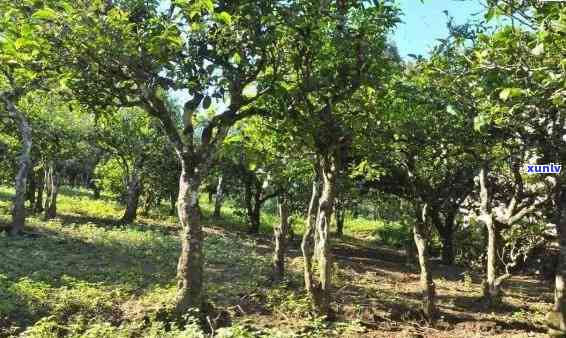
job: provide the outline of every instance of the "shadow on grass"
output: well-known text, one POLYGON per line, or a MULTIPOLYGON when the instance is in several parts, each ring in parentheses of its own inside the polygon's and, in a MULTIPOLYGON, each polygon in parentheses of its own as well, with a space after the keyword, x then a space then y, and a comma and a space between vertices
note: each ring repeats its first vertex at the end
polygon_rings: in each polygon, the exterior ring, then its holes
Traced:
MULTIPOLYGON (((86 283, 99 290, 120 290, 127 295, 141 296, 157 288, 174 288, 177 262, 181 244, 177 237, 145 229, 119 228, 108 229, 108 225, 115 225, 113 221, 92 217, 61 215, 61 225, 35 226, 28 227, 37 235, 32 238, 25 236, 13 238, 0 235, 0 247, 2 251, 0 262, 0 277, 8 281, 0 286, 0 299, 10 296, 19 309, 0 314, 16 320, 13 326, 26 327, 38 319, 32 310, 33 302, 27 302, 24 295, 10 289, 5 285, 13 285, 23 280, 30 280, 32 289, 37 285, 43 285, 54 295, 67 289, 74 289, 77 285, 86 283), (86 221, 97 225, 84 225, 86 221)), ((235 236, 227 233, 207 237, 205 243, 205 277, 209 295, 214 302, 225 305, 234 304, 239 298, 236 294, 249 292, 260 283, 265 282, 269 266, 269 258, 253 254, 255 242, 251 240, 240 240, 235 236)), ((45 308, 43 304, 35 305, 45 308)), ((42 313, 41 317, 50 313, 42 313)))
POLYGON ((98 226, 107 227, 115 227, 122 224, 117 219, 91 216, 78 214, 58 214, 57 217, 61 220, 61 224, 65 226, 73 224, 84 224, 88 223, 95 224, 98 226))
POLYGON ((111 202, 115 201, 115 198, 104 194, 101 194, 98 198, 94 198, 94 192, 90 190, 83 188, 69 186, 65 185, 60 187, 60 193, 68 197, 74 197, 85 198, 93 200, 97 200, 111 202))
POLYGON ((0 189, 0 200, 9 201, 11 202, 13 195, 12 193, 9 193, 0 189))

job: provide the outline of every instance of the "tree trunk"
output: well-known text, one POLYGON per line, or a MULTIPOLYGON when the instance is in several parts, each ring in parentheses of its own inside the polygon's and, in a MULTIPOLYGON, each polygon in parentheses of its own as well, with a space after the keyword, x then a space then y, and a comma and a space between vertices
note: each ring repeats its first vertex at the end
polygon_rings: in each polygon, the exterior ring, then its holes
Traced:
POLYGON ((221 217, 221 210, 223 199, 223 177, 221 174, 218 178, 218 182, 215 195, 215 203, 214 208, 213 217, 217 219, 221 217))
POLYGON ((260 230, 260 218, 261 204, 262 204, 260 200, 254 198, 252 212, 250 216, 250 233, 253 234, 258 234, 260 230))
POLYGON ((555 199, 557 208, 556 212, 557 216, 557 227, 559 238, 559 244, 560 252, 557 265, 555 281, 554 304, 552 311, 549 312, 546 317, 546 321, 549 328, 548 334, 552 337, 566 337, 566 272, 566 191, 564 191, 562 186, 559 185, 557 189, 559 189, 555 199))
POLYGON ((175 194, 172 190, 170 193, 170 215, 175 215, 175 212, 177 208, 177 199, 175 198, 175 194))
POLYGON ((36 195, 37 185, 35 174, 32 169, 30 169, 28 175, 28 187, 26 193, 26 198, 30 203, 30 209, 31 207, 32 211, 35 204, 36 195))
POLYGON ((435 216, 435 223, 442 242, 441 258, 441 262, 446 265, 453 265, 454 261, 454 256, 453 239, 455 224, 454 225, 455 216, 455 212, 450 211, 445 214, 444 222, 442 225, 439 215, 435 216))
POLYGON ((280 198, 279 205, 280 224, 274 228, 275 247, 273 261, 273 281, 280 281, 283 279, 285 270, 285 260, 289 231, 290 227, 289 222, 289 210, 287 197, 284 193, 280 198))
POLYGON ((93 198, 97 200, 100 199, 101 195, 101 190, 95 182, 96 181, 92 180, 91 187, 93 191, 93 198))
POLYGON ((444 265, 454 265, 454 260, 453 237, 453 229, 449 228, 441 233, 442 247, 441 256, 441 260, 444 265))
POLYGON ((137 216, 137 212, 139 204, 139 201, 142 189, 142 181, 140 171, 141 173, 143 162, 143 157, 136 160, 131 175, 129 182, 126 200, 126 209, 122 218, 121 217, 121 222, 128 224, 133 223, 137 216))
POLYGON ((47 176, 46 183, 48 186, 48 193, 46 199, 46 206, 44 212, 44 219, 52 219, 56 217, 57 213, 57 200, 59 184, 59 180, 58 175, 56 171, 55 165, 52 161, 48 167, 46 175, 47 176))
POLYGON ((491 303, 497 302, 500 297, 500 290, 499 285, 496 284, 497 256, 497 239, 496 228, 491 217, 486 224, 487 231, 488 235, 487 252, 487 269, 486 279, 484 285, 483 296, 491 303))
POLYGON ((344 222, 345 214, 344 208, 340 206, 337 206, 335 211, 336 227, 336 234, 338 238, 341 238, 343 235, 344 222))
POLYGON ((430 269, 430 266, 428 254, 428 249, 430 230, 427 220, 427 213, 428 205, 424 204, 422 207, 422 213, 414 224, 413 232, 415 244, 417 249, 420 269, 420 281, 422 290, 423 302, 423 312, 428 320, 433 320, 436 314, 435 300, 436 296, 435 291, 435 286, 430 269))
POLYGON ((146 192, 146 197, 143 204, 143 210, 142 212, 144 216, 150 215, 149 214, 151 210, 154 205, 159 205, 159 203, 157 203, 155 194, 150 190, 151 191, 146 192))
POLYGON ((319 186, 319 178, 318 175, 313 179, 312 186, 312 191, 307 216, 307 222, 301 245, 304 261, 304 274, 305 288, 309 296, 313 299, 313 278, 314 280, 312 261, 314 242, 314 221, 316 220, 318 207, 319 193, 320 195, 319 186))
POLYGON ((43 175, 38 175, 38 179, 37 196, 35 200, 35 204, 33 208, 34 211, 38 213, 42 212, 44 210, 43 205, 43 196, 45 184, 45 180, 43 175))
POLYGON ((487 258, 486 277, 483 283, 483 296, 488 305, 493 305, 499 302, 501 297, 500 289, 500 285, 503 279, 498 280, 496 275, 497 271, 497 231, 493 215, 490 204, 490 197, 487 185, 487 177, 488 167, 486 162, 480 170, 480 219, 484 224, 486 228, 488 237, 487 250, 487 258))
POLYGON ((179 218, 182 227, 181 234, 181 240, 182 248, 177 267, 177 286, 176 311, 179 316, 186 314, 189 309, 203 309, 205 300, 203 284, 203 272, 204 260, 202 247, 204 238, 200 216, 201 215, 198 203, 199 189, 201 182, 200 176, 195 173, 196 169, 191 165, 191 160, 187 159, 181 158, 182 168, 179 184, 179 192, 177 205, 179 218))
POLYGON ((406 257, 405 264, 408 266, 412 266, 416 264, 417 262, 417 252, 414 239, 414 231, 415 230, 411 229, 410 236, 407 240, 404 241, 405 253, 405 259, 406 257))
POLYGON ((19 235, 23 230, 25 225, 26 213, 25 204, 27 184, 27 179, 31 166, 32 131, 30 126, 25 116, 13 103, 9 98, 2 96, 3 101, 5 102, 8 113, 16 122, 19 134, 21 138, 22 146, 21 152, 19 157, 18 170, 15 180, 15 194, 13 199, 12 214, 12 222, 10 232, 11 235, 19 235))
POLYGON ((248 232, 251 234, 258 234, 260 229, 260 214, 262 202, 261 198, 261 194, 262 190, 261 183, 257 179, 253 178, 253 183, 248 185, 246 195, 246 201, 250 226, 248 232), (256 186, 252 190, 252 184, 256 186))
POLYGON ((320 163, 322 182, 322 189, 318 204, 318 211, 316 217, 315 229, 314 258, 316 259, 318 275, 318 281, 315 282, 311 272, 310 281, 310 287, 307 287, 314 311, 317 315, 329 317, 332 315, 331 310, 330 303, 332 264, 332 258, 330 250, 329 234, 330 232, 330 221, 332 214, 336 189, 337 163, 338 159, 330 155, 321 159, 320 163))

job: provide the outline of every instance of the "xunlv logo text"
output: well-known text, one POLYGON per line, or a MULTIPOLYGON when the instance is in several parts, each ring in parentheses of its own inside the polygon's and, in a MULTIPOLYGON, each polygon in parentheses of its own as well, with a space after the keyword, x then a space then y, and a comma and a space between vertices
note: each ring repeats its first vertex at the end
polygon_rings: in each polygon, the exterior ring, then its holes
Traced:
POLYGON ((539 165, 527 165, 527 173, 534 174, 540 173, 544 173, 557 174, 561 172, 561 165, 556 165, 553 163, 549 164, 539 165))

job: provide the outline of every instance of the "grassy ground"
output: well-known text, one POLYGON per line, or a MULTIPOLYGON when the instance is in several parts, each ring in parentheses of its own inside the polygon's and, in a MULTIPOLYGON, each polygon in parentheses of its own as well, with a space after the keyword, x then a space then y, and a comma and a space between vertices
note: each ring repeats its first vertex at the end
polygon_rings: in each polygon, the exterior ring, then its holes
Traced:
MULTIPOLYGON (((551 285, 528 277, 514 278, 507 287, 503 305, 488 310, 477 300, 480 291, 479 278, 462 270, 433 265, 442 317, 433 328, 424 324, 418 311, 418 269, 405 264, 403 252, 377 245, 373 240, 376 225, 358 220, 347 224, 346 239, 335 243, 336 270, 334 274, 337 322, 329 323, 308 316, 308 304, 303 291, 298 237, 292 244, 288 261, 289 271, 287 282, 276 287, 269 283, 271 248, 269 231, 276 218, 266 213, 262 219, 263 235, 252 237, 245 235, 245 226, 228 205, 222 221, 206 220, 206 279, 207 293, 220 314, 213 319, 227 327, 215 332, 220 337, 544 337, 543 317, 551 302, 551 285)), ((64 189, 59 205, 59 218, 49 222, 31 216, 27 236, 15 239, 0 234, 0 338, 21 335, 27 337, 204 337, 195 324, 181 330, 161 321, 163 309, 173 302, 175 288, 174 281, 179 245, 176 220, 162 212, 143 217, 134 225, 126 227, 116 222, 123 209, 110 200, 92 200, 88 193, 64 189)), ((8 222, 11 190, 0 187, 0 225, 8 222)), ((201 203, 206 217, 210 212, 210 207, 204 199, 201 203)))

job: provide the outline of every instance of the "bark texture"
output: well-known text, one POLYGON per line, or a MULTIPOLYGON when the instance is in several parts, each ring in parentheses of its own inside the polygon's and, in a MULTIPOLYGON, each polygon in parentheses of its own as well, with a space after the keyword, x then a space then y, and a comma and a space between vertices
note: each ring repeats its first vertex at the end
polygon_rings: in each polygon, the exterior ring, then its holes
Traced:
POLYGON ((428 210, 428 206, 426 203, 421 206, 419 212, 420 214, 415 223, 413 230, 414 239, 417 250, 420 269, 420 280, 422 292, 422 297, 423 301, 422 308, 425 315, 428 320, 434 320, 436 313, 436 305, 435 307, 436 295, 435 286, 430 269, 430 265, 428 251, 430 232, 430 227, 428 223, 428 218, 427 214, 428 210))
POLYGON ((434 224, 438 231, 439 236, 442 243, 441 254, 441 262, 446 265, 453 265, 454 261, 454 256, 453 239, 455 228, 455 219, 456 213, 453 209, 443 214, 445 218, 441 219, 441 214, 437 212, 432 215, 434 224))
POLYGON ((59 186, 59 179, 55 164, 52 160, 47 167, 45 174, 45 179, 47 190, 47 196, 45 201, 44 214, 44 219, 52 219, 56 217, 57 213, 57 201, 59 186))
POLYGON ((246 180, 245 193, 245 200, 248 217, 250 224, 248 231, 251 234, 258 234, 260 227, 260 215, 262 202, 261 199, 262 190, 261 183, 254 175, 248 175, 248 179, 246 180))
POLYGON ((320 196, 319 181, 318 174, 313 180, 312 185, 312 189, 307 216, 307 222, 301 245, 304 261, 304 274, 305 288, 308 295, 312 297, 313 291, 313 263, 312 265, 313 258, 314 236, 315 231, 314 228, 314 221, 315 223, 318 207, 318 201, 320 196))
POLYGON ((274 233, 275 247, 273 259, 273 281, 280 281, 284 278, 285 270, 285 260, 289 235, 290 226, 289 221, 289 211, 288 198, 283 194, 279 199, 279 203, 278 208, 279 210, 280 224, 274 228, 274 233))
POLYGON ((133 169, 129 182, 126 201, 126 208, 123 216, 121 222, 129 224, 134 222, 137 216, 137 212, 139 204, 139 201, 142 190, 141 168, 141 164, 136 164, 133 169))
POLYGON ((18 162, 18 170, 15 179, 15 191, 11 213, 12 215, 12 223, 9 231, 11 235, 19 235, 23 230, 25 225, 26 213, 25 205, 27 185, 27 180, 31 167, 32 129, 24 113, 19 110, 14 103, 14 98, 4 93, 0 93, 0 99, 4 104, 9 115, 16 123, 22 146, 18 162))
POLYGON ((556 272, 555 283, 554 302, 553 309, 546 315, 546 320, 549 330, 548 332, 551 337, 566 337, 566 289, 565 285, 566 281, 566 193, 563 186, 559 186, 555 199, 556 216, 558 225, 559 244, 560 252, 556 272))
POLYGON ((341 238, 343 235, 345 212, 344 208, 340 206, 336 206, 335 210, 336 228, 336 233, 337 237, 341 238))
POLYGON ((176 309, 179 315, 186 313, 188 309, 204 309, 203 270, 204 261, 202 244, 204 239, 198 202, 198 195, 201 182, 200 177, 195 174, 195 169, 192 165, 191 161, 184 158, 182 160, 182 169, 179 184, 179 192, 177 205, 179 218, 182 227, 181 232, 181 241, 182 247, 177 268, 177 286, 176 309))
POLYGON ((44 175, 38 175, 37 192, 37 194, 33 208, 34 212, 39 213, 43 211, 44 210, 43 205, 44 207, 43 197, 45 185, 45 182, 44 175))
MULTIPOLYGON (((314 312, 319 315, 329 317, 332 315, 330 306, 332 283, 331 285, 332 263, 332 256, 330 250, 329 233, 330 235, 330 220, 332 216, 333 207, 336 191, 336 183, 338 163, 338 156, 329 155, 321 158, 320 163, 320 175, 322 184, 314 226, 308 225, 304 236, 310 236, 314 235, 314 252, 305 247, 309 244, 307 240, 303 239, 303 254, 307 255, 312 252, 312 257, 308 263, 305 258, 305 280, 307 292, 309 293, 314 312), (316 262, 318 275, 316 279, 313 270, 312 261, 316 262)), ((313 199, 317 193, 316 189, 313 185, 313 199)), ((312 199, 309 209, 314 206, 312 199)), ((309 216, 312 218, 312 209, 309 216)))
POLYGON ((223 183, 223 177, 221 174, 218 178, 218 181, 215 194, 215 202, 214 206, 213 217, 217 219, 221 217, 221 212, 222 204, 224 196, 223 191, 224 188, 223 183))
POLYGON ((498 303, 501 297, 500 286, 507 276, 503 276, 497 279, 497 231, 493 213, 491 209, 491 203, 487 180, 488 166, 486 162, 482 167, 479 174, 480 188, 480 219, 484 224, 486 228, 488 237, 487 248, 487 260, 486 277, 483 283, 483 296, 488 305, 492 305, 498 303))

